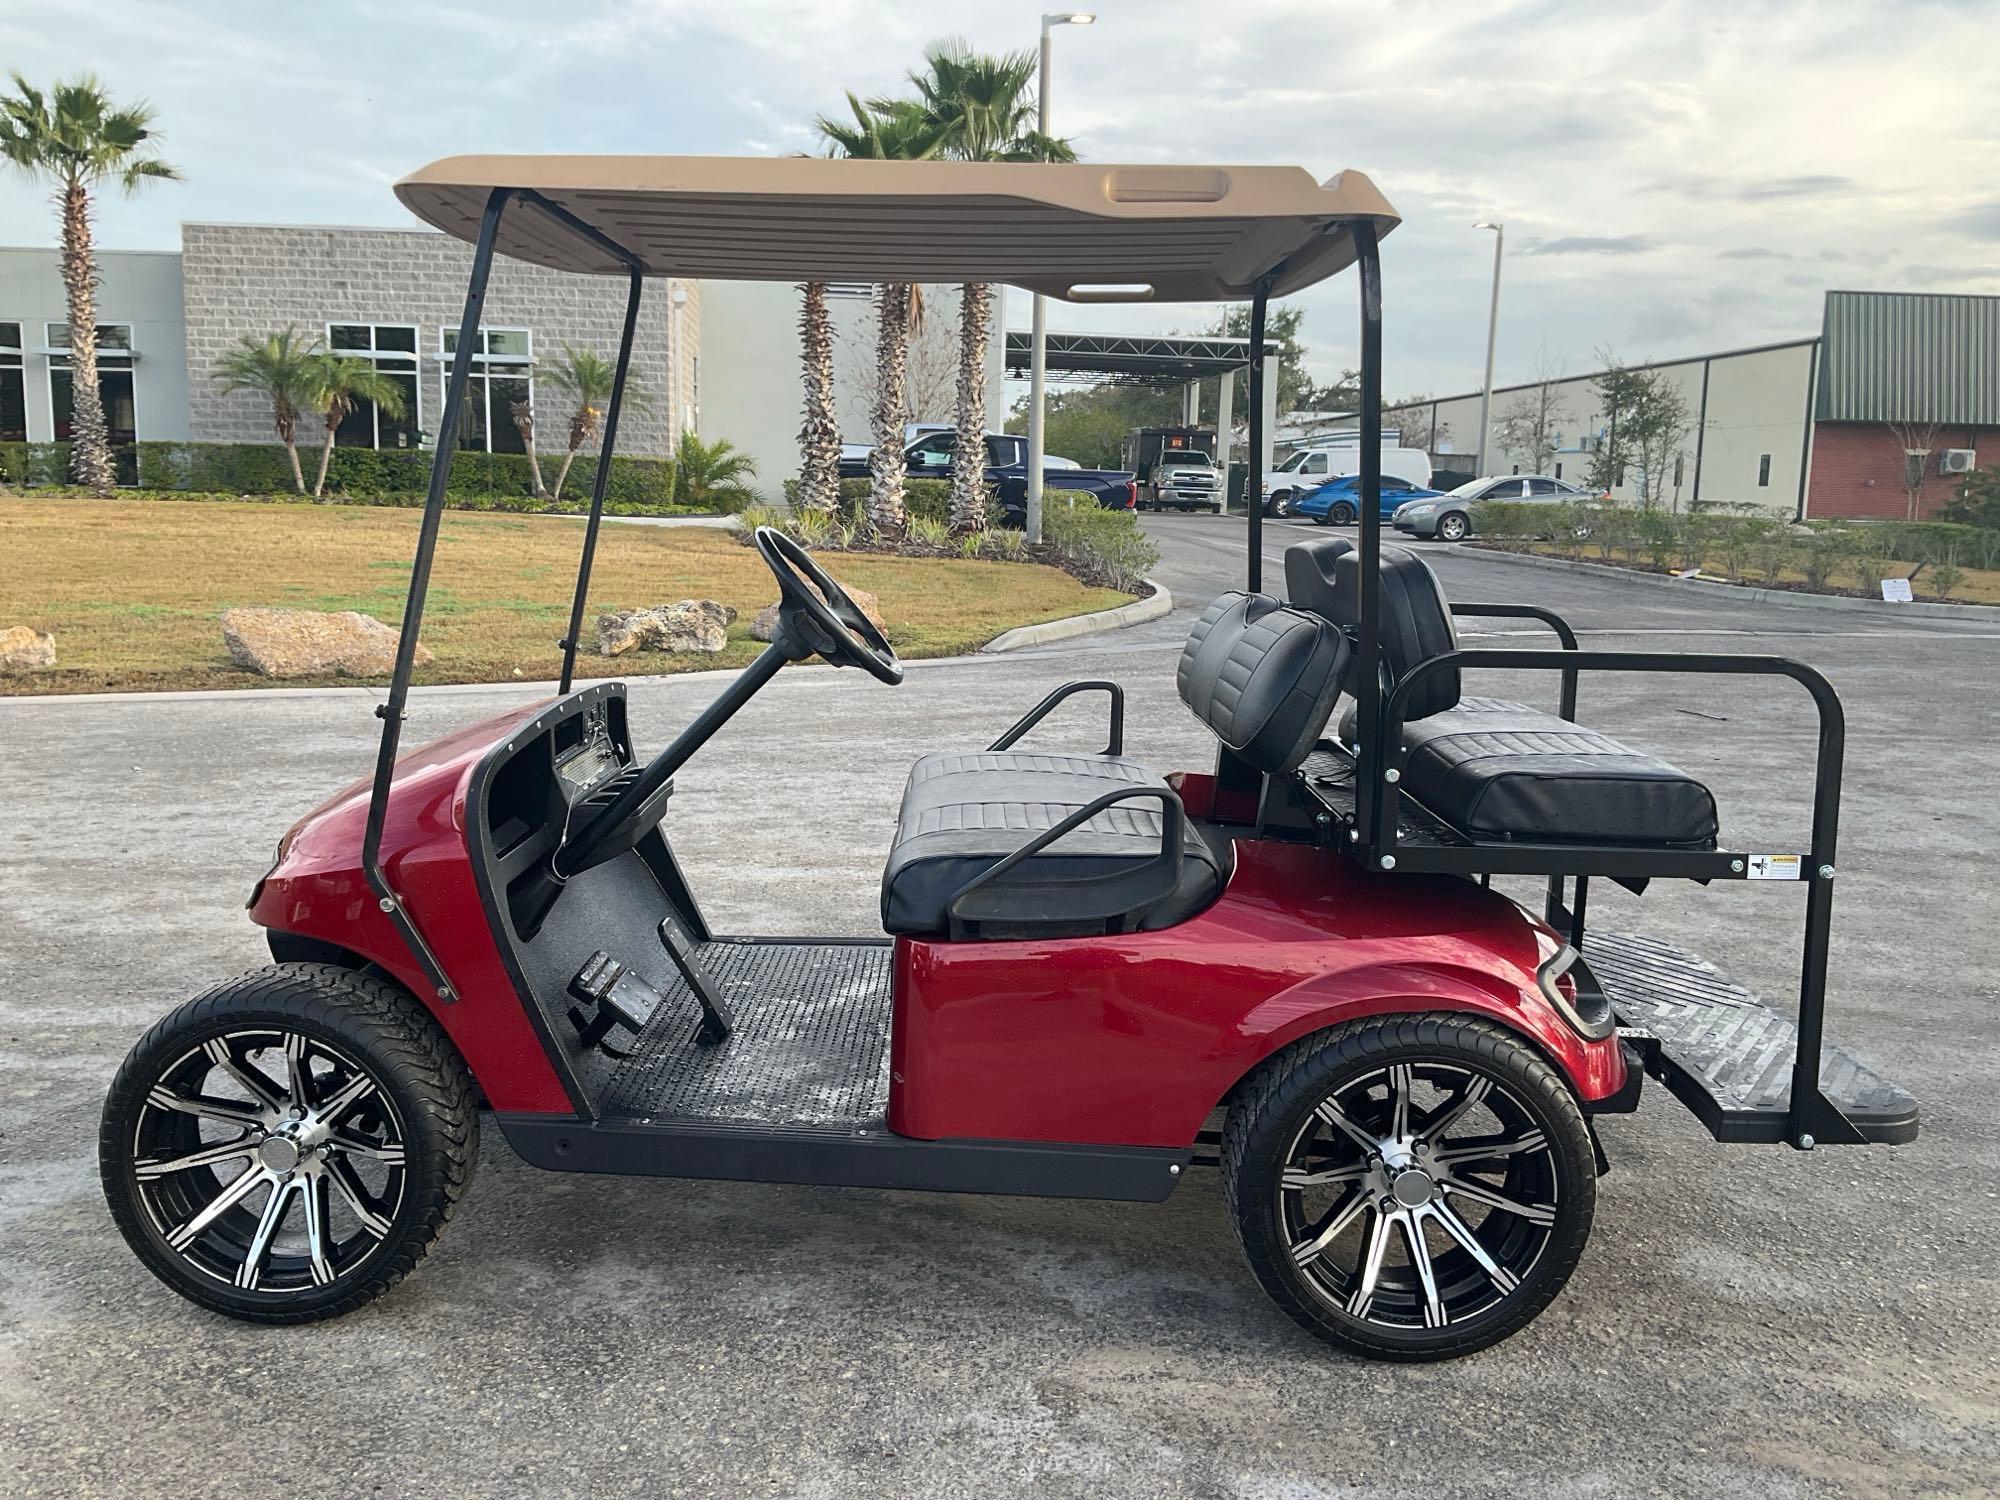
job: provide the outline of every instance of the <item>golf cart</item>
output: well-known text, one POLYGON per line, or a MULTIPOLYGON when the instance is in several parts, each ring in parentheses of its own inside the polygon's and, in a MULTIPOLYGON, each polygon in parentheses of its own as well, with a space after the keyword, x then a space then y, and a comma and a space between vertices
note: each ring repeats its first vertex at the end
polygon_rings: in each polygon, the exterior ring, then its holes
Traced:
POLYGON ((1604 1160, 1592 1118, 1635 1108, 1645 1075, 1664 1082, 1720 1141, 1824 1145, 1913 1140, 1915 1102, 1821 1040, 1842 747, 1841 705, 1819 673, 1779 657, 1583 651, 1561 618, 1536 606, 1448 603, 1426 565, 1380 539, 1381 237, 1397 216, 1359 173, 1317 184, 1296 168, 487 156, 439 161, 396 189, 417 216, 476 247, 436 450, 451 453, 495 255, 627 281, 625 322, 555 695, 404 753, 400 741, 448 474, 434 465, 374 771, 296 824, 248 902, 275 960, 176 1009, 141 1038, 112 1083, 101 1126, 101 1172, 114 1217, 141 1261, 186 1298, 244 1320, 292 1324, 347 1312, 384 1292, 422 1260, 470 1180, 482 1115, 527 1163, 560 1171, 1156 1202, 1212 1164, 1258 1281, 1307 1330, 1361 1355, 1423 1361, 1482 1349, 1531 1321, 1563 1287, 1585 1246, 1604 1160), (676 819, 733 815, 675 800, 675 774, 785 665, 814 658, 892 688, 904 677, 892 645, 797 542, 771 529, 753 537, 781 600, 771 646, 650 758, 632 742, 623 683, 572 684, 644 277, 997 281, 1068 299, 1249 300, 1256 348, 1269 302, 1352 266, 1360 288, 1362 513, 1358 541, 1319 535, 1285 554, 1287 603, 1263 592, 1261 509, 1247 510, 1247 586, 1207 605, 1178 660, 1179 696, 1217 740, 1213 766, 1164 776, 1125 752, 1120 686, 1072 681, 989 742, 923 755, 911 769, 881 882, 882 932, 826 939, 734 937, 712 931, 672 845, 676 819), (1709 791, 1686 773, 1574 722, 1579 678, 1603 671, 1784 676, 1809 691, 1821 717, 1811 839, 1804 849, 1738 853, 1722 844, 1709 791), (1671 943, 1587 926, 1590 882, 1792 880, 1806 896, 1797 1023, 1671 943), (1108 740, 1081 751, 1022 745, 1054 707, 1081 693, 1108 700, 1108 740), (1542 621, 1560 650, 1461 650, 1452 622, 1469 615, 1542 621), (1461 683, 1493 669, 1556 675, 1559 713, 1467 694, 1461 683), (1546 881, 1533 912, 1494 887, 1496 875, 1546 881))

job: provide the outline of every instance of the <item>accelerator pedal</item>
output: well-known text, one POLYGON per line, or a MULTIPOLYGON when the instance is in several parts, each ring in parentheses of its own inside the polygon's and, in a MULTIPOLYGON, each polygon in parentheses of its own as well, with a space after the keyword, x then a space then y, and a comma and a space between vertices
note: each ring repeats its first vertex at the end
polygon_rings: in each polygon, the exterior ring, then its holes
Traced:
POLYGON ((696 945, 677 916, 671 910, 659 924, 660 941, 696 999, 703 1013, 703 1021, 694 1039, 701 1045, 712 1046, 726 1040, 734 1030, 733 1017, 721 997, 718 987, 696 957, 696 945))

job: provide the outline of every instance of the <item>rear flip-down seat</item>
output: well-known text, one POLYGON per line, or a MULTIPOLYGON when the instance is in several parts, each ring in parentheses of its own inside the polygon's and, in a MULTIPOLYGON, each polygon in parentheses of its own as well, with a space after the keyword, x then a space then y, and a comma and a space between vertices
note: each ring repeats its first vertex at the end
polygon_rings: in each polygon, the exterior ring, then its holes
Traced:
MULTIPOLYGON (((1719 826, 1714 798, 1704 784, 1656 757, 1630 749, 1607 735, 1514 701, 1461 695, 1460 673, 1451 669, 1429 676, 1414 693, 1399 737, 1401 789, 1456 832, 1475 840, 1629 845, 1700 850, 1715 848, 1719 826)), ((1393 682, 1436 655, 1458 649, 1453 621, 1435 574, 1408 548, 1386 545, 1381 548, 1380 654, 1393 682)), ((1345 538, 1327 537, 1292 545, 1286 552, 1286 583, 1293 603, 1346 628, 1356 625, 1360 557, 1345 538)), ((1340 724, 1340 739, 1350 750, 1358 744, 1354 708, 1350 707, 1340 724)))

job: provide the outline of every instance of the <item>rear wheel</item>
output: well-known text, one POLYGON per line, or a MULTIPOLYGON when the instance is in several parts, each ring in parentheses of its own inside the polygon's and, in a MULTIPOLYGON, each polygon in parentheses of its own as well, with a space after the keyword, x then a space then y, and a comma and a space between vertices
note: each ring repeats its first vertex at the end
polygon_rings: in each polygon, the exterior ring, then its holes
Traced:
POLYGON ((1580 1111, 1563 1081, 1531 1047, 1492 1023, 1450 1015, 1374 1018, 1333 1029, 1279 1054, 1250 1080, 1230 1110, 1222 1148, 1225 1189, 1250 1266, 1271 1297, 1303 1327, 1337 1346, 1368 1357, 1422 1362, 1469 1354, 1506 1338, 1536 1317, 1566 1284, 1587 1239, 1595 1204, 1594 1156, 1580 1111))
POLYGON ((1451 511, 1438 520, 1436 536, 1441 540, 1455 543, 1463 540, 1470 532, 1469 519, 1461 513, 1451 511))
POLYGON ((198 1304, 251 1322, 296 1323, 331 1317, 365 1304, 395 1284, 425 1256, 470 1181, 476 1156, 477 1120, 472 1083, 455 1049, 412 997, 388 981, 328 965, 293 963, 252 972, 181 1006, 146 1033, 122 1065, 107 1097, 100 1130, 100 1172, 113 1217, 136 1254, 167 1285, 198 1304))
POLYGON ((1349 525, 1355 522, 1358 512, 1352 504, 1342 501, 1329 506, 1328 523, 1338 525, 1349 525))

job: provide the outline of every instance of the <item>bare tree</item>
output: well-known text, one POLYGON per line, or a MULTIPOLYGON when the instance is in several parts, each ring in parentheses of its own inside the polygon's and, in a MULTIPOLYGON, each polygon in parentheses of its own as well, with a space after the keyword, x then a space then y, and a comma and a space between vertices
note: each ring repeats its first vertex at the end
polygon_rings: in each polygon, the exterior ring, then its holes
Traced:
POLYGON ((1935 420, 1903 419, 1884 423, 1902 450, 1903 465, 1900 477, 1906 496, 1906 520, 1914 521, 1918 518, 1923 487, 1929 475, 1931 454, 1936 450, 1943 424, 1935 420))
POLYGON ((1399 431, 1401 447, 1437 452, 1450 437, 1450 424, 1436 419, 1436 403, 1426 394, 1416 394, 1385 410, 1383 421, 1385 427, 1394 427, 1399 431))
POLYGON ((1498 414, 1495 429, 1501 451, 1516 455, 1527 455, 1530 460, 1530 473, 1547 474, 1559 447, 1560 430, 1571 418, 1559 384, 1562 374, 1560 358, 1551 357, 1545 349, 1538 353, 1536 383, 1516 395, 1498 414))
MULTIPOLYGON (((960 355, 956 321, 914 312, 905 355, 900 421, 951 421, 956 410, 960 355)), ((835 335, 843 385, 860 397, 865 411, 872 413, 877 406, 883 380, 875 326, 858 322, 835 335)))
POLYGON ((1626 482, 1628 464, 1637 468, 1641 506, 1651 510, 1665 495, 1675 460, 1680 456, 1695 424, 1680 386, 1667 371, 1622 365, 1610 350, 1598 351, 1605 368, 1593 381, 1606 422, 1607 436, 1592 458, 1589 477, 1592 486, 1608 490, 1626 482))

